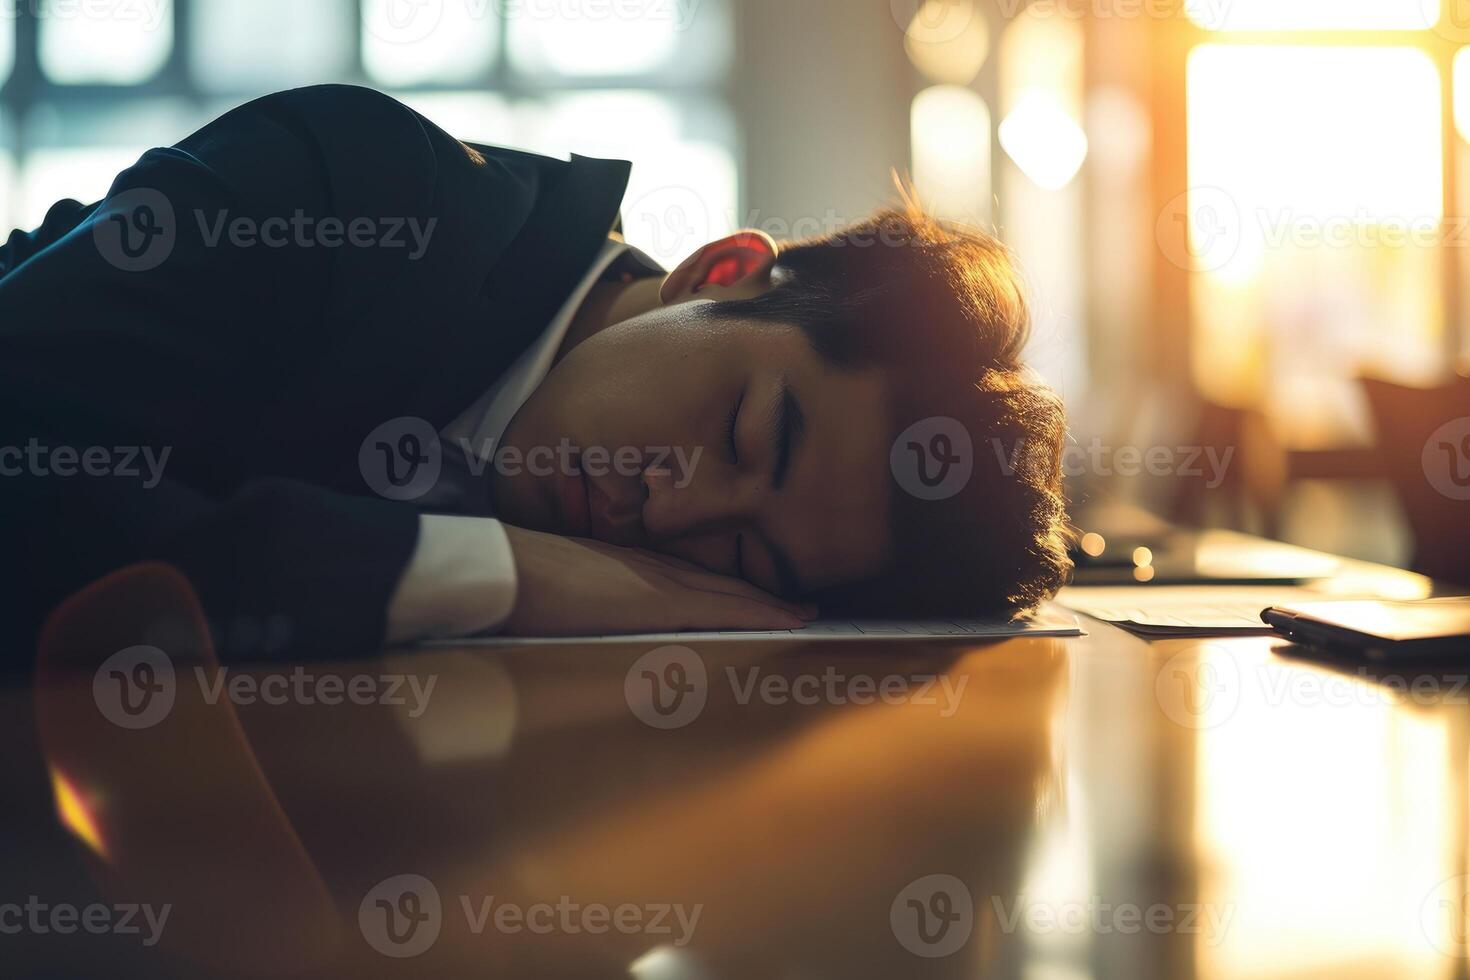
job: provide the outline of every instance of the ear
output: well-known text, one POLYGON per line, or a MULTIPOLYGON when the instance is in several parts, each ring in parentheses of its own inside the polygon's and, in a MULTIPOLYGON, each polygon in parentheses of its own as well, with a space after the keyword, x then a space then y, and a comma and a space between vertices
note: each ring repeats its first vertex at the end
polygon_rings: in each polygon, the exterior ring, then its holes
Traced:
POLYGON ((771 273, 778 251, 775 241, 766 233, 756 230, 743 230, 725 238, 705 245, 687 259, 665 279, 660 292, 660 300, 666 306, 695 299, 726 299, 750 298, 763 293, 770 288, 771 273))

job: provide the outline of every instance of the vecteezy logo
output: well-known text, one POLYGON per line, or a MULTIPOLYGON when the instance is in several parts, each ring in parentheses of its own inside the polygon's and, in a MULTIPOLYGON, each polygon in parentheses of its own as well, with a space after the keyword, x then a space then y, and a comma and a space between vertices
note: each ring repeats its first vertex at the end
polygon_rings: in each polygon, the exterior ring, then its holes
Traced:
POLYGON ((364 10, 364 25, 371 34, 390 44, 414 44, 430 36, 440 24, 444 10, 444 0, 367 0, 364 10))
POLYGON ((683 260, 690 251, 715 237, 709 208, 703 199, 692 189, 680 186, 664 186, 645 193, 625 209, 628 235, 654 259, 671 267, 683 260))
POLYGON ((944 44, 957 40, 969 30, 973 20, 981 15, 973 0, 890 0, 890 7, 893 18, 898 27, 921 42, 932 44, 944 44))
POLYGON ((932 874, 913 881, 897 894, 890 907, 890 924, 894 935, 903 947, 916 955, 927 958, 939 958, 951 955, 968 943, 974 924, 973 899, 967 887, 960 879, 948 874, 932 874))
POLYGON ((974 452, 970 434, 963 424, 953 418, 933 417, 921 421, 904 430, 895 441, 890 451, 890 467, 894 477, 902 489, 914 497, 930 501, 943 500, 958 494, 968 483, 973 472, 974 452))
POLYGON ((636 717, 652 727, 666 730, 684 727, 696 719, 704 709, 708 693, 707 671, 703 660, 692 649, 682 646, 664 646, 643 654, 627 671, 624 688, 625 700, 636 717))
POLYGON ((438 434, 430 422, 418 417, 400 417, 384 423, 373 430, 362 442, 359 453, 359 467, 365 482, 376 493, 390 500, 401 501, 417 500, 434 487, 439 480, 442 466, 442 449, 438 434))
POLYGON ((1165 257, 1174 265, 1187 271, 1212 272, 1220 270, 1233 260, 1240 247, 1243 228, 1238 206, 1228 193, 1217 187, 1196 187, 1179 194, 1166 205, 1160 214, 1156 228, 1157 241, 1165 257))
POLYGON ((1470 955, 1470 936, 1467 932, 1467 914, 1470 910, 1470 876, 1462 874, 1440 881, 1426 896, 1419 909, 1421 929, 1432 945, 1445 956, 1462 959, 1470 955))
POLYGON ((164 194, 151 188, 135 188, 110 197, 101 204, 92 218, 94 241, 103 259, 116 268, 126 272, 144 272, 156 268, 170 256, 176 242, 176 223, 172 204, 164 194))
POLYGON ((106 659, 93 675, 93 700, 104 717, 119 727, 135 730, 152 727, 168 716, 174 703, 176 692, 175 672, 169 657, 157 647, 142 645, 125 648, 106 659))
POLYGON ((1470 417, 1461 417, 1446 423, 1431 434, 1424 447, 1421 461, 1426 478, 1435 490, 1449 499, 1463 501, 1470 500, 1470 417))
POLYGON ((368 892, 360 904, 358 919, 361 932, 370 946, 383 955, 395 958, 408 958, 420 955, 429 949, 438 938, 442 924, 442 907, 439 894, 433 883, 421 875, 402 874, 385 879, 368 892))
POLYGON ((1156 698, 1164 714, 1180 727, 1196 730, 1213 728, 1229 720, 1237 709, 1241 694, 1241 679, 1239 669, 1227 650, 1217 647, 1205 646, 1186 649, 1174 654, 1163 664, 1156 675, 1155 690, 1156 698))

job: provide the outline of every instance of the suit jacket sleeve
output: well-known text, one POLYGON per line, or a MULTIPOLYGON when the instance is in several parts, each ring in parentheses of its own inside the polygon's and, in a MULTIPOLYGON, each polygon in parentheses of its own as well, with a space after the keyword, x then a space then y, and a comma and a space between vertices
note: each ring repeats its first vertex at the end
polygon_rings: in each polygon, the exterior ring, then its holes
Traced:
MULTIPOLYGON (((410 506, 334 491, 258 467, 232 466, 232 453, 258 453, 272 438, 300 446, 327 435, 314 428, 331 406, 314 404, 313 369, 341 339, 328 337, 322 314, 337 271, 337 257, 327 249, 227 249, 206 235, 218 215, 335 214, 340 205, 317 143, 282 103, 267 102, 237 111, 177 148, 154 149, 118 178, 101 205, 60 204, 34 234, 15 233, 0 253, 0 530, 6 543, 0 605, 0 664, 25 670, 34 655, 34 636, 48 609, 91 579, 138 560, 161 559, 176 564, 194 584, 225 656, 294 659, 360 655, 376 650, 384 640, 386 608, 415 547, 419 516, 410 506), (172 229, 165 260, 151 268, 144 230, 172 229), (229 175, 213 164, 211 154, 233 162, 229 175)), ((431 158, 436 149, 419 132, 413 152, 431 158)), ((388 142, 411 142, 417 130, 411 123, 388 142)))

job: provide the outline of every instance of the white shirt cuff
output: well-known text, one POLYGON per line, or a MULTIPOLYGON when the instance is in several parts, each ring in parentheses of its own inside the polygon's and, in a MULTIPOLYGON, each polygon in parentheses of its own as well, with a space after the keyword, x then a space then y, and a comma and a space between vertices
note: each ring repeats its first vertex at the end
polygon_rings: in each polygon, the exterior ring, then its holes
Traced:
POLYGON ((514 607, 517 588, 516 571, 508 537, 499 521, 487 518, 421 514, 416 548, 388 608, 388 639, 390 643, 475 634, 495 630, 508 619, 514 607))

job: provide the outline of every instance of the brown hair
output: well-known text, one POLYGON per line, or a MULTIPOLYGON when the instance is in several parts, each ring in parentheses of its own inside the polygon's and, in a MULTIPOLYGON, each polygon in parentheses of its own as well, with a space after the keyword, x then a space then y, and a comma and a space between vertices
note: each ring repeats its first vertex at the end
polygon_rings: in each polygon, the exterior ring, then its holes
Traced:
POLYGON ((904 486, 895 467, 891 510, 892 546, 883 572, 874 579, 814 596, 825 609, 869 616, 988 615, 1025 612, 1050 597, 1063 585, 1071 569, 1061 469, 1066 417, 1059 397, 1020 363, 1031 321, 1023 283, 1010 251, 991 234, 936 221, 906 196, 904 204, 831 234, 785 246, 778 257, 771 290, 757 297, 716 304, 711 313, 799 325, 820 354, 838 366, 882 365, 894 391, 890 440, 927 419, 968 434, 972 469, 962 487, 942 499, 923 499, 904 486))

